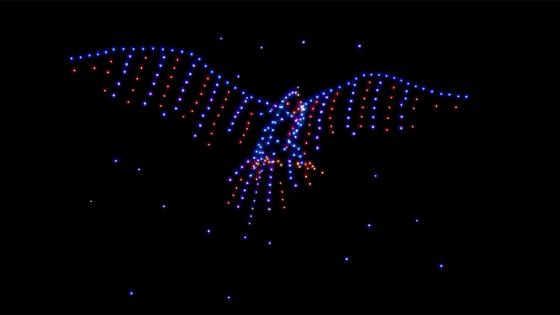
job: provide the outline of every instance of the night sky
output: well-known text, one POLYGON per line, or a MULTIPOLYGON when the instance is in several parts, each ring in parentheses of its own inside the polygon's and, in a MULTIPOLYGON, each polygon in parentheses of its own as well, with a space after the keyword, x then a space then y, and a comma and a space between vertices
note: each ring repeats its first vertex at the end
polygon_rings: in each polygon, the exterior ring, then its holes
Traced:
MULTIPOLYGON (((6 65, 5 113, 8 158, 15 160, 4 165, 9 182, 1 219, 0 313, 27 313, 488 313, 559 312, 558 209, 556 114, 553 109, 558 106, 558 37, 560 6, 554 4, 433 2, 183 3, 175 2, 63 3, 3 3, 6 65), (175 47, 194 51, 226 77, 240 75, 239 86, 267 99, 278 100, 297 85, 305 98, 365 71, 390 73, 425 85, 470 95, 457 111, 430 109, 417 117, 415 128, 402 133, 364 132, 354 138, 342 128, 332 137, 322 138, 322 150, 312 156, 325 175, 314 178, 312 188, 286 189, 287 209, 259 210, 246 241, 246 209, 234 209, 224 204, 231 188, 225 179, 253 151, 253 144, 238 146, 234 137, 220 132, 211 147, 192 139, 192 123, 113 101, 101 92, 104 76, 72 74, 68 57, 117 46, 175 47)), ((247 142, 260 135, 255 127, 247 142)))

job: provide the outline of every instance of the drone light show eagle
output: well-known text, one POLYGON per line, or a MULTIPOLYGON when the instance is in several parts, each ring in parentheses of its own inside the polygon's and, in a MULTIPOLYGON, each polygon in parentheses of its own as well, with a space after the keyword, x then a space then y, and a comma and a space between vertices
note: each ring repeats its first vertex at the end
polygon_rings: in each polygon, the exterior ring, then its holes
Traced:
POLYGON ((415 127, 415 119, 419 111, 431 110, 440 111, 458 111, 469 98, 467 94, 438 90, 387 73, 371 72, 361 73, 346 81, 308 97, 302 97, 298 88, 288 92, 280 100, 270 100, 253 95, 239 86, 236 77, 229 79, 213 70, 200 56, 185 50, 166 47, 115 47, 69 57, 70 72, 74 74, 85 72, 98 74, 104 83, 103 92, 108 97, 124 104, 157 109, 162 118, 190 121, 194 127, 193 138, 203 141, 207 147, 211 145, 218 134, 231 134, 224 139, 234 139, 240 146, 251 145, 252 149, 227 180, 232 186, 231 194, 225 202, 231 207, 248 209, 248 225, 253 225, 255 208, 270 211, 275 207, 286 208, 285 191, 303 186, 312 186, 312 177, 323 172, 313 161, 312 157, 321 150, 321 141, 327 136, 332 136, 341 131, 351 136, 366 132, 391 133, 402 133, 415 127))

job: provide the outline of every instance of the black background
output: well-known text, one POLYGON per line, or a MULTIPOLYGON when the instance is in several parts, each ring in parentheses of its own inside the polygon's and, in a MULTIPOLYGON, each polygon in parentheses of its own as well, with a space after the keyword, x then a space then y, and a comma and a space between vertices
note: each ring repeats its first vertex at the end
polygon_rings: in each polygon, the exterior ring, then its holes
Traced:
POLYGON ((0 311, 12 313, 229 312, 339 313, 464 312, 487 313, 558 312, 558 228, 556 136, 559 6, 552 3, 422 3, 418 2, 374 3, 217 3, 29 3, 2 3, 4 80, 3 103, 5 197, 1 212, 0 311), (287 212, 273 214, 274 219, 258 226, 248 242, 241 241, 243 215, 225 207, 226 177, 247 151, 223 144, 209 150, 191 140, 188 126, 109 103, 92 81, 76 80, 68 74, 67 56, 112 46, 155 44, 196 50, 224 74, 241 73, 241 85, 256 94, 275 100, 297 84, 306 96, 363 71, 385 71, 434 86, 469 93, 472 101, 458 114, 437 114, 417 123, 418 129, 403 136, 369 134, 353 139, 341 133, 328 141, 318 160, 328 175, 317 180, 313 189, 289 193, 287 212), (375 223, 373 232, 364 229, 367 222, 375 223), (372 181, 371 172, 379 172, 380 180, 372 181), (133 171, 140 165, 145 171, 139 176, 133 171), (204 232, 208 225, 214 230, 209 238, 204 232), (113 156, 122 160, 116 168, 112 163, 113 156), (351 264, 343 264, 344 255, 351 256, 351 264), (303 38, 309 42, 305 49, 298 44, 303 38), (354 49, 357 41, 364 43, 364 49, 354 49), (271 249, 264 245, 268 238, 274 242, 271 249), (437 270, 438 263, 446 263, 446 270, 437 270))

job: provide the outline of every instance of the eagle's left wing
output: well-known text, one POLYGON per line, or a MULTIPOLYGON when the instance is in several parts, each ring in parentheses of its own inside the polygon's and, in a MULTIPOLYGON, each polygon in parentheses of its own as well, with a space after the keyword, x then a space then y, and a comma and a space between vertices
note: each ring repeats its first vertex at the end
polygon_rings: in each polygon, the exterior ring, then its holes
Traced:
POLYGON ((125 105, 136 105, 150 109, 157 109, 162 117, 170 119, 175 118, 193 122, 193 138, 202 139, 209 147, 215 135, 221 132, 233 134, 237 143, 244 144, 251 129, 260 127, 259 120, 264 121, 269 114, 270 101, 255 96, 238 86, 237 81, 238 77, 229 80, 204 62, 203 58, 190 51, 166 47, 140 47, 124 46, 100 50, 69 57, 71 73, 76 74, 85 72, 98 75, 103 83, 102 92, 110 98, 125 105))

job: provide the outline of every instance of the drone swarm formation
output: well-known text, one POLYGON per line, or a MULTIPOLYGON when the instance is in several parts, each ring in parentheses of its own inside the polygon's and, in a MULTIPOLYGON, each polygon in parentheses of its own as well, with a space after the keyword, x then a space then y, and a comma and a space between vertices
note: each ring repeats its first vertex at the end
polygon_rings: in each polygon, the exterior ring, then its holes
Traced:
POLYGON ((305 98, 297 88, 287 93, 278 101, 267 100, 256 96, 239 87, 236 78, 229 80, 215 71, 198 56, 181 49, 151 46, 147 47, 123 47, 107 49, 70 57, 71 73, 86 72, 97 73, 104 78, 103 93, 110 98, 128 105, 136 104, 142 107, 157 108, 163 118, 190 121, 194 127, 193 138, 204 141, 206 146, 211 146, 218 133, 232 134, 239 145, 254 144, 252 154, 239 165, 228 179, 232 186, 232 191, 226 203, 232 207, 248 209, 248 225, 253 225, 255 209, 262 208, 271 211, 275 207, 286 209, 286 189, 312 185, 312 176, 325 173, 310 158, 321 149, 321 142, 325 136, 332 136, 341 129, 353 137, 363 132, 398 133, 415 128, 414 120, 420 111, 431 109, 437 111, 458 111, 462 103, 468 100, 468 95, 433 89, 386 73, 362 73, 340 84, 305 98))

